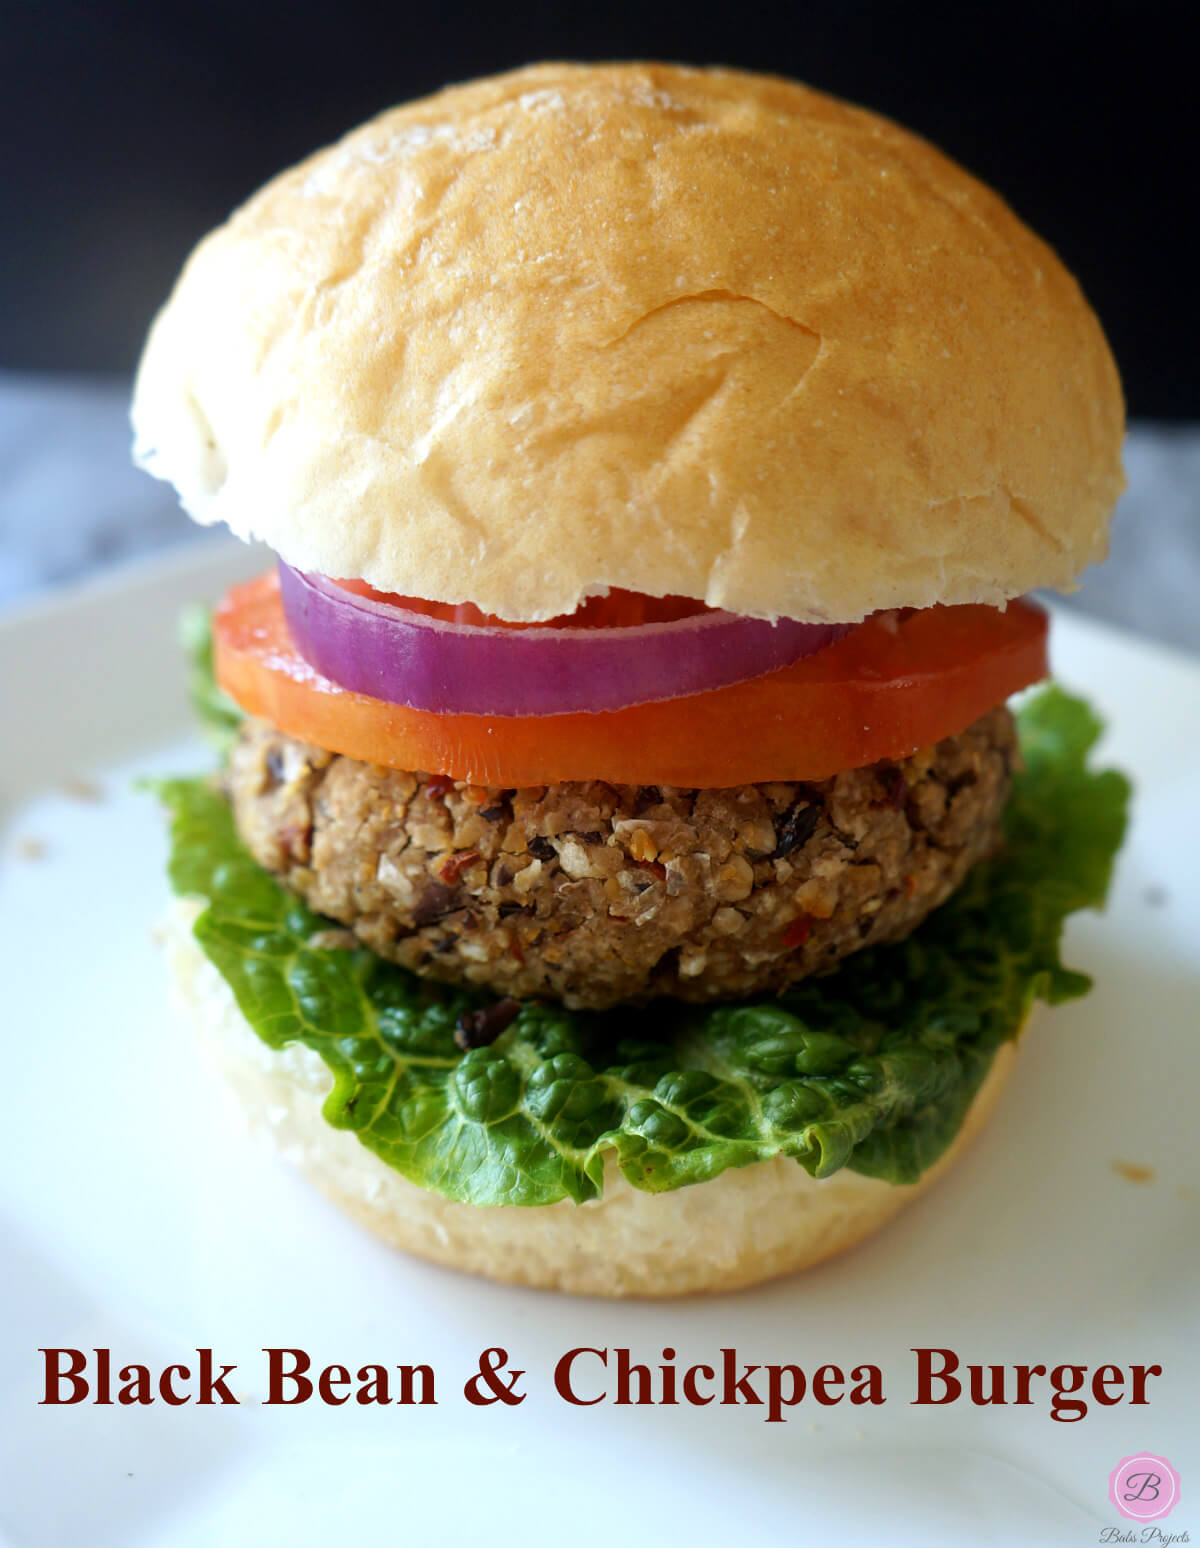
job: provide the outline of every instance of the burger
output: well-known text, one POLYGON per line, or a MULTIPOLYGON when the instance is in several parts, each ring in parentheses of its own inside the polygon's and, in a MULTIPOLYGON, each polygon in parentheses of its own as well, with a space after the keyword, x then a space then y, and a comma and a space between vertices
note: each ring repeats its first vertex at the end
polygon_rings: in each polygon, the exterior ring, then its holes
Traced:
POLYGON ((659 1295, 737 1287, 817 1262, 869 1234, 952 1165, 995 1104, 1031 1006, 1084 992, 1057 949, 1067 914, 1102 902, 1123 826, 1124 781, 1086 766, 1096 718, 1060 687, 1007 703, 1046 675, 1047 617, 1026 592, 1065 586, 1105 552, 1107 520, 1121 487, 1122 394, 1101 329, 1070 274, 1002 201, 922 140, 879 117, 788 81, 734 71, 623 64, 540 66, 457 87, 386 113, 267 185, 197 248, 152 329, 135 386, 135 458, 174 486, 192 517, 268 543, 279 566, 220 600, 198 654, 199 705, 229 742, 220 774, 162 786, 173 820, 173 967, 184 1000, 249 1109, 325 1192, 390 1243, 495 1278, 586 1293, 659 1295))

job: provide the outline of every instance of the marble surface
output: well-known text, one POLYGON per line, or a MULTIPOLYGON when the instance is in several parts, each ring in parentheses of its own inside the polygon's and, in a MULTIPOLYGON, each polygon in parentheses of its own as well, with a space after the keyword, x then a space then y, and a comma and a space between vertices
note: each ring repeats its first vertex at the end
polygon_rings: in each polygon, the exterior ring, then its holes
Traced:
MULTIPOLYGON (((6 609, 140 555, 213 539, 181 515, 170 488, 136 471, 130 463, 127 409, 131 384, 124 378, 45 376, 0 372, 0 609, 6 609)), ((1130 486, 1116 513, 1110 561, 1086 573, 1080 588, 1066 600, 1086 612, 1200 653, 1200 425, 1139 425, 1131 427, 1125 454, 1130 486)))

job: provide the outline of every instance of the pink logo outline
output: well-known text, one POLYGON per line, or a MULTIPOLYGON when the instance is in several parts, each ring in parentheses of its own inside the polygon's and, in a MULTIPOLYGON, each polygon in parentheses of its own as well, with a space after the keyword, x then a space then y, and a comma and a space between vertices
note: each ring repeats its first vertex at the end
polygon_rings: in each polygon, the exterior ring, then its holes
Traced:
POLYGON ((1149 1453, 1137 1453, 1123 1458, 1109 1476, 1109 1498, 1121 1515, 1128 1519, 1140 1522, 1158 1521, 1168 1516, 1178 1502, 1180 1494, 1180 1477, 1166 1458, 1149 1453))

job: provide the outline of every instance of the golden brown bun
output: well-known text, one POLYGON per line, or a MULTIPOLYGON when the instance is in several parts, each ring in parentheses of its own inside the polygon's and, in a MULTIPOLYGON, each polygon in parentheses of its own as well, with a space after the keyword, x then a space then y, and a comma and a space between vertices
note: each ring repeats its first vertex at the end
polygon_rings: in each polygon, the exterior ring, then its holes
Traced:
POLYGON ((224 981, 200 951, 190 931, 198 906, 177 902, 169 920, 168 947, 177 995, 250 1119, 333 1201, 391 1245, 436 1262, 503 1281, 592 1295, 658 1297, 741 1288, 815 1264, 862 1241, 945 1173, 982 1127, 1010 1072, 1015 1047, 1002 1047, 952 1146, 913 1186, 896 1186, 845 1169, 818 1183, 795 1161, 781 1158, 723 1172, 715 1180, 653 1195, 630 1186, 614 1164, 606 1167, 603 1198, 578 1206, 568 1202, 537 1208, 472 1206, 448 1200, 406 1181, 369 1152, 350 1131, 333 1129, 320 1112, 332 1079, 317 1054, 296 1044, 274 1053, 249 1029, 224 981))
POLYGON ((388 112, 269 184, 196 250, 150 336, 135 395, 136 456, 154 474, 174 481, 191 515, 264 540, 294 565, 522 619, 548 618, 611 586, 691 596, 747 614, 851 621, 881 606, 1000 601, 1039 585, 1064 586, 1106 551, 1106 521, 1121 487, 1122 396, 1097 319, 1054 254, 994 195, 925 142, 881 118, 779 78, 652 65, 545 65, 453 88, 388 112))

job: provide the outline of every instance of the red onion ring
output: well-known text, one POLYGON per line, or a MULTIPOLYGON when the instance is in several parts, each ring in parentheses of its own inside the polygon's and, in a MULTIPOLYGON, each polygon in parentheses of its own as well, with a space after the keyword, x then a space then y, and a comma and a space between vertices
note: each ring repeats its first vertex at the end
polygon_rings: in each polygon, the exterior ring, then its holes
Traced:
POLYGON ((774 671, 820 649, 845 634, 852 625, 759 620, 714 610, 672 621, 620 627, 511 629, 447 622, 351 592, 324 577, 296 570, 279 562, 282 600, 295 646, 314 669, 343 688, 419 710, 510 717, 610 711, 704 692, 774 671))

